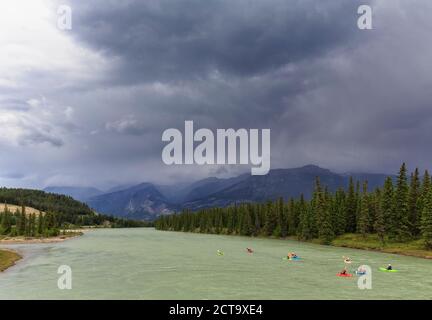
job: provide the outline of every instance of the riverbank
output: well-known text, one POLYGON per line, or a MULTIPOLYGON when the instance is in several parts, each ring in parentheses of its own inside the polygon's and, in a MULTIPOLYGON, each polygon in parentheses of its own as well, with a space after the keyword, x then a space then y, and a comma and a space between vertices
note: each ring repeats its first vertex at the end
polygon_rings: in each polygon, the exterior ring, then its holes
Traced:
POLYGON ((27 237, 23 236, 9 237, 8 236, 0 237, 0 245, 3 244, 5 245, 10 244, 25 244, 48 243, 52 243, 61 242, 83 235, 83 231, 75 231, 71 232, 68 232, 64 234, 58 236, 50 237, 27 237))
POLYGON ((14 265, 19 260, 23 257, 16 252, 8 249, 0 249, 0 272, 1 272, 14 265))
MULTIPOLYGON (((335 238, 328 246, 340 247, 363 250, 402 255, 416 257, 426 259, 432 259, 432 250, 425 250, 422 240, 416 240, 405 242, 396 242, 387 240, 385 244, 383 245, 376 234, 369 234, 364 237, 359 234, 345 234, 335 238)), ((324 245, 320 239, 302 240, 297 237, 291 236, 292 237, 282 238, 258 236, 262 238, 287 239, 302 242, 307 242, 320 245, 324 245)))
MULTIPOLYGON (((388 240, 386 242, 383 246, 376 234, 369 234, 364 237, 359 234, 349 234, 345 234, 337 237, 329 244, 331 246, 365 250, 372 251, 410 256, 426 259, 432 259, 432 250, 425 250, 422 239, 405 242, 396 242, 388 240)), ((257 235, 256 238, 266 239, 278 239, 282 240, 286 239, 323 245, 322 241, 319 239, 303 240, 295 236, 291 236, 284 238, 269 236, 257 235)), ((219 233, 208 233, 211 234, 241 236, 237 234, 230 234, 225 231, 227 230, 223 230, 219 233)), ((194 231, 189 233, 201 233, 198 228, 194 231)), ((160 230, 163 231, 173 231, 171 230, 160 230)))
POLYGON ((372 234, 365 237, 358 234, 346 234, 341 236, 340 236, 332 241, 331 245, 339 247, 343 247, 366 250, 373 251, 411 256, 428 259, 432 259, 432 250, 425 250, 422 240, 416 240, 405 242, 401 242, 387 241, 383 246, 377 235, 372 234))

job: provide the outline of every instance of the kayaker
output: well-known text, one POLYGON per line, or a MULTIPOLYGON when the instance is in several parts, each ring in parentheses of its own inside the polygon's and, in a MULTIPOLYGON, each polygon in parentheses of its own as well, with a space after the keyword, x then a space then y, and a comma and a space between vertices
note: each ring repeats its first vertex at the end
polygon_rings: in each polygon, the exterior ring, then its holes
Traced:
POLYGON ((292 253, 288 253, 287 257, 288 259, 297 258, 297 257, 296 253, 290 252, 292 253))
POLYGON ((357 273, 360 274, 365 274, 366 272, 366 270, 360 266, 357 270, 357 273))
POLYGON ((344 266, 343 270, 338 274, 342 275, 346 275, 348 272, 346 267, 344 266))
POLYGON ((352 263, 352 260, 348 257, 343 256, 344 262, 345 264, 349 264, 352 263))
POLYGON ((393 270, 392 267, 391 263, 390 265, 389 263, 386 269, 386 270, 390 271, 393 270))
POLYGON ((248 253, 253 253, 254 251, 250 248, 246 248, 248 253))

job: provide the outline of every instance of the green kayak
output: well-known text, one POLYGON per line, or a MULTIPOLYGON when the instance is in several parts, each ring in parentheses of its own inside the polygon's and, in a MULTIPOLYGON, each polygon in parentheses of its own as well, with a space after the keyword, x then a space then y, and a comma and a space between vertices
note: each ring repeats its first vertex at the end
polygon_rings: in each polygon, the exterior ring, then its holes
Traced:
POLYGON ((381 267, 378 269, 383 272, 397 272, 400 271, 395 269, 389 270, 385 269, 387 268, 381 267))

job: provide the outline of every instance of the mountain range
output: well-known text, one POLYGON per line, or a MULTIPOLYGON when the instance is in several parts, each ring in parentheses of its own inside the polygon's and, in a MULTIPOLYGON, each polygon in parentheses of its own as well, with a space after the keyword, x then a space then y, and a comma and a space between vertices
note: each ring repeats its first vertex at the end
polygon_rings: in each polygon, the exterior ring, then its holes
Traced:
POLYGON ((272 169, 267 175, 259 176, 253 176, 249 174, 243 174, 236 177, 224 179, 212 177, 193 182, 173 185, 160 185, 149 183, 143 183, 128 187, 117 187, 104 192, 94 188, 64 187, 47 187, 45 191, 69 195, 75 199, 83 201, 98 212, 126 218, 136 219, 153 220, 160 216, 184 209, 197 210, 210 207, 224 207, 235 203, 254 202, 261 202, 282 197, 286 200, 291 197, 298 197, 302 194, 307 198, 311 197, 314 186, 315 178, 319 177, 322 185, 333 191, 340 187, 347 188, 350 176, 359 181, 368 181, 370 191, 382 185, 388 175, 383 174, 355 173, 340 174, 314 165, 308 165, 299 168, 285 169, 272 169))

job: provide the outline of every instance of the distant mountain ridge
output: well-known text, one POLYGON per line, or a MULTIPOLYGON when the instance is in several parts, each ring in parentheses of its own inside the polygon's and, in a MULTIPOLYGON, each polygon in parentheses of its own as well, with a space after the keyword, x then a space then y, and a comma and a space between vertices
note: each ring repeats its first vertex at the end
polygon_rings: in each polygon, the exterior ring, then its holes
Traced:
POLYGON ((76 200, 83 201, 87 199, 104 193, 104 192, 96 188, 90 187, 80 187, 60 186, 51 186, 44 189, 42 190, 46 192, 59 194, 66 195, 70 196, 76 200))
POLYGON ((141 219, 152 220, 163 214, 169 214, 179 209, 169 201, 153 184, 147 183, 143 183, 126 189, 104 194, 89 198, 86 203, 97 211, 103 213, 108 212, 115 216, 133 219, 136 220, 141 219))
POLYGON ((298 197, 302 194, 307 198, 311 197, 314 186, 315 178, 319 177, 322 185, 333 191, 340 187, 347 188, 350 175, 356 180, 363 181, 368 180, 370 191, 382 185, 388 176, 384 174, 373 174, 363 173, 341 174, 313 165, 307 165, 299 168, 285 169, 273 169, 265 176, 253 176, 249 174, 243 174, 236 177, 224 179, 213 177, 204 179, 188 184, 182 184, 167 186, 144 183, 123 189, 88 197, 84 200, 89 206, 99 212, 126 218, 153 220, 160 216, 184 209, 197 210, 210 207, 224 207, 235 203, 250 202, 260 202, 281 197, 286 200, 291 197, 298 197))

